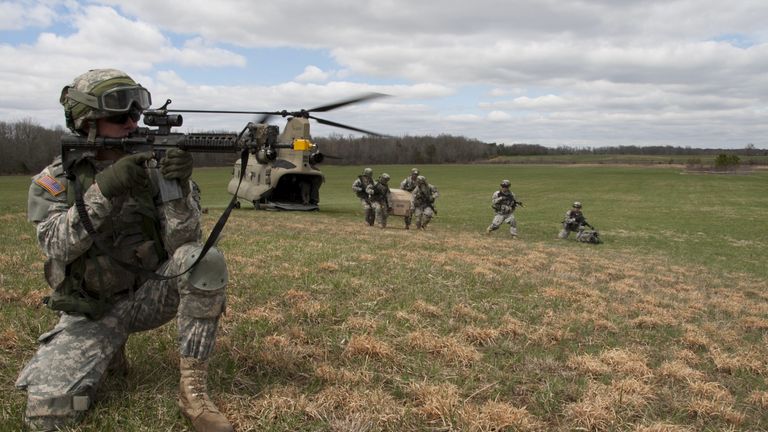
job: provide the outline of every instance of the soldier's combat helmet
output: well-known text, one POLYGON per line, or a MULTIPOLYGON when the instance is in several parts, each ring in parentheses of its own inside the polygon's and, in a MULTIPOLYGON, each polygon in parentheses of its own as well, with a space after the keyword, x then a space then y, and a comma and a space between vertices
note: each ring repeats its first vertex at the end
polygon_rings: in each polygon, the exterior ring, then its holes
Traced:
POLYGON ((116 69, 94 69, 76 77, 70 85, 64 87, 61 92, 60 101, 64 108, 67 126, 73 133, 83 133, 85 121, 98 119, 128 113, 137 122, 142 111, 148 109, 151 104, 151 96, 149 91, 136 82, 124 72, 116 69))
POLYGON ((383 173, 379 178, 379 182, 385 184, 390 180, 390 175, 386 173, 383 173))
POLYGON ((578 209, 582 208, 582 206, 581 202, 577 201, 575 201, 572 206, 574 208, 578 208, 578 209))
POLYGON ((504 188, 508 188, 511 186, 511 182, 509 180, 505 179, 506 180, 502 180, 501 184, 500 182, 500 187, 504 188))
POLYGON ((419 174, 419 170, 416 168, 412 168, 411 171, 411 175, 417 175, 419 174))
POLYGON ((426 178, 427 177, 419 175, 416 180, 417 184, 426 184, 426 178))
POLYGON ((365 168, 362 173, 363 176, 366 176, 371 177, 373 174, 373 170, 370 168, 365 168))

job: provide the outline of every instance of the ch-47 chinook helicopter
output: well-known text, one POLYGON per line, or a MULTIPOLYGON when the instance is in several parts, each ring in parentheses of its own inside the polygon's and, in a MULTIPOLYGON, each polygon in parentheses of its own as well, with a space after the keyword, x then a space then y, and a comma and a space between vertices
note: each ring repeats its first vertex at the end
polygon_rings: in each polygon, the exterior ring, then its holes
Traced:
MULTIPOLYGON (((255 114, 262 116, 252 124, 265 125, 272 116, 288 117, 282 133, 278 134, 277 125, 258 129, 268 137, 259 140, 260 146, 250 152, 255 156, 249 158, 241 185, 239 180, 241 176, 242 160, 235 161, 231 180, 228 185, 228 192, 252 204, 258 209, 310 211, 319 209, 319 189, 325 179, 323 174, 316 166, 327 157, 334 157, 324 155, 312 141, 309 120, 313 119, 319 123, 375 136, 385 136, 374 132, 315 117, 312 112, 326 112, 348 105, 358 103, 387 95, 377 93, 371 93, 307 110, 291 111, 214 111, 218 113, 255 114)), ((179 110, 175 112, 213 112, 198 110, 179 110)))

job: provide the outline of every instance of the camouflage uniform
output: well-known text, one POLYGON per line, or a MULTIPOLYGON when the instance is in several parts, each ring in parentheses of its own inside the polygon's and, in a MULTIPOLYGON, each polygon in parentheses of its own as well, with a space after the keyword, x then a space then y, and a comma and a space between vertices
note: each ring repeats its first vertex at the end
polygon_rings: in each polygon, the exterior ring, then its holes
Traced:
POLYGON ((510 233, 513 237, 517 235, 517 231, 516 220, 513 213, 519 202, 516 199, 515 195, 510 191, 505 192, 501 190, 493 192, 492 199, 492 207, 496 213, 490 225, 488 226, 487 231, 489 233, 498 229, 502 224, 507 223, 510 225, 510 233))
POLYGON ((370 201, 375 213, 375 219, 381 228, 385 228, 387 224, 387 219, 389 214, 392 210, 392 205, 390 189, 387 183, 389 178, 388 174, 382 174, 379 180, 373 185, 368 187, 367 191, 370 197, 370 201))
POLYGON ((372 178, 372 174, 366 175, 364 170, 364 174, 359 176, 352 184, 352 190, 359 199, 364 210, 366 223, 370 226, 373 226, 375 219, 375 213, 369 195, 367 191, 369 187, 373 186, 374 182, 372 178))
MULTIPOLYGON (((181 358, 182 382, 179 403, 185 416, 208 402, 204 381, 208 359, 214 347, 219 319, 225 308, 225 291, 228 277, 225 260, 220 251, 212 247, 192 271, 171 279, 155 280, 121 267, 113 258, 164 275, 178 275, 189 267, 201 253, 201 212, 199 190, 189 179, 181 187, 183 197, 164 202, 160 199, 158 181, 164 176, 155 169, 149 169, 150 190, 106 197, 97 183, 84 172, 95 174, 111 168, 113 161, 98 161, 87 156, 71 168, 83 190, 84 205, 100 245, 96 246, 92 237, 85 229, 74 202, 74 183, 66 179, 60 157, 33 178, 28 195, 28 220, 36 225, 37 240, 47 259, 44 267, 46 280, 54 290, 47 304, 55 310, 53 300, 66 287, 76 287, 78 298, 104 301, 96 317, 58 307, 60 319, 54 328, 39 337, 39 349, 20 374, 15 384, 17 388, 27 390, 26 425, 33 430, 54 430, 79 421, 93 402, 110 363, 124 360, 124 346, 130 334, 156 328, 177 316, 179 353, 181 358), (184 387, 184 375, 202 377, 202 384, 194 386, 198 399, 192 400, 184 387)), ((198 430, 232 430, 216 410, 219 429, 197 428, 209 420, 215 406, 194 414, 193 423, 198 430)), ((68 127, 80 133, 80 126, 68 115, 68 127)), ((62 298, 74 298, 70 291, 62 298)), ((107 70, 114 77, 119 71, 107 70)), ((90 77, 102 78, 94 72, 90 77)))
MULTIPOLYGON (((410 175, 403 180, 400 184, 399 188, 406 191, 411 192, 416 188, 416 180, 419 174, 419 169, 413 168, 410 175)), ((405 226, 406 229, 409 229, 412 221, 412 210, 407 211, 404 218, 405 226)))
MULTIPOLYGON (((39 337, 40 348, 18 377, 16 387, 27 390, 28 400, 25 419, 31 426, 43 429, 78 419, 90 405, 111 361, 120 351, 130 334, 156 328, 177 316, 180 356, 206 360, 213 350, 219 319, 224 310, 226 274, 215 287, 197 288, 190 281, 198 269, 179 277, 164 281, 147 280, 124 269, 101 254, 88 260, 84 277, 84 287, 95 292, 112 292, 114 304, 103 317, 95 321, 81 315, 62 312, 57 326, 39 337)), ((167 275, 179 274, 190 265, 201 251, 200 204, 196 187, 187 197, 163 203, 154 202, 164 249, 170 258, 161 263, 150 239, 146 240, 138 228, 141 224, 140 205, 131 197, 106 199, 95 183, 84 194, 84 200, 91 220, 98 233, 110 242, 119 256, 125 260, 167 275)), ((93 242, 81 224, 76 209, 67 203, 67 193, 71 188, 64 176, 60 158, 33 178, 29 193, 29 220, 36 224, 38 242, 46 256, 45 275, 51 287, 58 287, 64 281, 67 264, 93 249, 93 242), (51 192, 40 185, 55 185, 51 192)), ((212 248, 204 260, 220 261, 219 266, 225 266, 221 253, 212 248)))
POLYGON ((419 176, 419 183, 413 192, 411 206, 417 229, 425 229, 431 219, 435 214, 434 202, 439 196, 438 190, 434 185, 427 183, 425 177, 419 176))
POLYGON ((581 202, 575 202, 574 207, 566 212, 563 222, 563 227, 558 236, 561 239, 568 239, 570 232, 576 232, 576 241, 588 243, 601 243, 599 234, 594 228, 591 230, 586 230, 586 226, 590 226, 581 210, 581 202))

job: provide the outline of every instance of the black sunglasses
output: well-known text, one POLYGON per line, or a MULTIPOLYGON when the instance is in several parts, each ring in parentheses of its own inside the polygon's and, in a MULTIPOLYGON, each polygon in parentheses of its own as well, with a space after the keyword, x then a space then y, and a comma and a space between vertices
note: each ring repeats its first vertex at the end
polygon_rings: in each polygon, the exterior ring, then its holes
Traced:
POLYGON ((141 115, 141 111, 136 109, 131 109, 130 111, 120 114, 112 116, 106 117, 105 120, 110 123, 115 124, 121 125, 126 123, 129 118, 134 122, 138 122, 141 115))

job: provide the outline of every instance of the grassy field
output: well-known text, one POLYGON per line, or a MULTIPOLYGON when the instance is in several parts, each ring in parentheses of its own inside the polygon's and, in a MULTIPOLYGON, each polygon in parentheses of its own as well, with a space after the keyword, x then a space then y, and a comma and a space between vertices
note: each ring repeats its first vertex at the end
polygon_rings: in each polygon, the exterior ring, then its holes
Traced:
MULTIPOLYGON (((572 155, 537 155, 515 156, 500 156, 493 158, 491 162, 496 163, 519 164, 620 164, 645 165, 683 165, 687 164, 713 166, 717 155, 634 155, 612 154, 574 154, 572 155)), ((768 155, 742 155, 738 156, 743 167, 765 166, 768 162, 768 155)))
MULTIPOLYGON (((768 429, 768 271, 764 265, 768 242, 766 224, 768 171, 756 171, 747 175, 692 175, 670 167, 472 165, 421 167, 428 180, 439 188, 438 216, 426 232, 405 231, 398 217, 385 230, 364 227, 361 209, 349 186, 362 167, 326 167, 319 213, 265 212, 244 208, 233 213, 221 243, 230 267, 229 299, 209 379, 212 397, 240 431, 501 431, 755 431, 768 429), (490 196, 502 178, 510 178, 513 190, 526 206, 516 211, 520 238, 512 241, 505 230, 483 235, 491 217, 490 196), (555 239, 563 215, 573 200, 582 200, 587 219, 599 228, 605 243, 597 246, 555 239)), ((0 261, 0 380, 0 431, 20 429, 25 397, 12 387, 19 370, 36 350, 36 337, 55 323, 54 315, 38 304, 47 291, 32 226, 24 221, 28 177, 1 177, 0 182, 0 261)), ((189 429, 175 406, 178 388, 178 358, 174 322, 159 329, 132 336, 127 348, 132 370, 127 379, 108 378, 102 391, 103 398, 77 431, 173 431, 189 429)), ((202 186, 208 231, 230 198, 225 191, 230 169, 197 169, 194 177, 202 186)), ((373 166, 376 174, 386 171, 399 182, 411 166, 373 166)))

